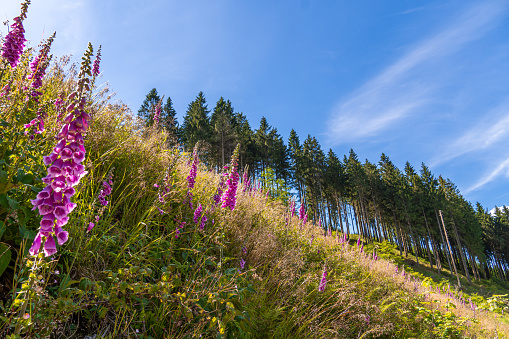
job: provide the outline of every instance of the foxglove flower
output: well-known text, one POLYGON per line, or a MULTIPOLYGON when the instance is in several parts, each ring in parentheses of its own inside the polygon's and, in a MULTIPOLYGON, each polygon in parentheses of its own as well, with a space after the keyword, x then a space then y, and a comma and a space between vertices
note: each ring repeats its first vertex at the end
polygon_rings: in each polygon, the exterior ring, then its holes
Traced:
POLYGON ((179 223, 179 221, 178 220, 174 220, 179 224, 176 228, 176 233, 175 238, 179 239, 178 238, 181 232, 181 229, 183 229, 186 223, 187 222, 183 222, 179 223))
MULTIPOLYGON (((112 191, 112 188, 108 182, 109 181, 104 181, 102 185, 103 185, 103 189, 100 192, 98 198, 99 201, 102 206, 107 206, 109 202, 109 201, 106 200, 106 197, 110 195, 112 191)), ((110 174, 110 181, 112 177, 110 174)))
POLYGON ((100 72, 99 67, 101 59, 101 45, 100 45, 97 52, 96 57, 93 64, 92 70, 92 74, 95 78, 96 77, 98 76, 100 72))
POLYGON ((198 155, 198 153, 197 146, 195 146, 193 152, 193 160, 189 174, 187 178, 186 179, 188 182, 188 189, 190 189, 194 188, 196 176, 197 176, 198 155))
POLYGON ((301 201, 301 205, 299 209, 299 219, 302 220, 304 219, 305 213, 305 208, 303 203, 301 201))
POLYGON ((243 192, 246 192, 249 188, 251 183, 249 177, 247 170, 246 170, 243 175, 242 179, 243 187, 243 192))
POLYGON ((161 112, 161 104, 162 98, 156 105, 155 109, 154 118, 154 122, 156 126, 159 126, 160 122, 161 112))
POLYGON ((292 218, 294 216, 296 211, 295 202, 294 200, 290 200, 290 210, 292 218))
POLYGON ((23 25, 23 21, 26 17, 26 13, 31 0, 27 0, 22 4, 20 16, 13 19, 14 23, 11 25, 12 31, 11 29, 5 38, 4 43, 2 47, 2 55, 9 63, 12 68, 14 68, 18 65, 20 57, 23 52, 25 45, 26 40, 24 36, 25 31, 23 25))
POLYGON ((9 83, 5 85, 2 89, 0 95, 0 97, 7 96, 9 93, 11 89, 10 84, 12 83, 9 83))
MULTIPOLYGON (((34 134, 40 134, 45 131, 44 126, 44 121, 47 116, 46 111, 45 113, 41 107, 37 112, 37 116, 31 121, 27 124, 23 125, 25 129, 30 129, 34 133, 30 135, 30 139, 34 140, 34 134)), ((30 132, 26 131, 25 131, 25 135, 26 135, 30 132)))
POLYGON ((326 287, 327 281, 327 271, 325 266, 322 275, 322 277, 319 286, 319 292, 324 292, 326 287))
POLYGON ((92 54, 92 46, 90 43, 84 56, 77 85, 77 90, 69 95, 67 99, 70 104, 67 110, 68 114, 61 129, 57 134, 57 143, 51 154, 43 158, 44 163, 48 168, 48 175, 41 180, 47 185, 38 195, 36 199, 32 200, 33 210, 38 209, 42 218, 39 231, 29 251, 30 255, 35 255, 40 252, 42 245, 46 256, 56 254, 55 236, 59 245, 63 245, 68 239, 68 232, 62 228, 69 220, 68 216, 77 205, 70 200, 75 192, 74 187, 87 172, 81 163, 84 159, 85 151, 83 136, 87 133, 89 115, 85 111, 86 93, 89 89, 89 78, 85 75, 90 73, 90 58, 92 54))
POLYGON ((204 215, 203 216, 201 220, 200 227, 201 230, 203 230, 208 219, 206 214, 204 215))
POLYGON ((246 263, 244 259, 242 257, 240 260, 240 269, 243 270, 245 266, 245 262, 246 263))
POLYGON ((39 100, 36 98, 43 94, 35 89, 42 87, 42 80, 45 74, 47 66, 48 66, 52 56, 48 56, 50 49, 56 33, 53 33, 41 47, 39 53, 30 64, 31 73, 29 74, 27 78, 32 81, 31 86, 33 90, 30 95, 37 101, 39 100))
MULTIPOLYGON (((97 199, 102 206, 103 207, 99 209, 99 214, 95 216, 95 221, 97 222, 99 221, 101 216, 104 212, 106 206, 108 205, 109 201, 106 200, 106 196, 107 197, 111 194, 112 190, 113 181, 112 180, 113 176, 111 172, 113 171, 113 168, 110 172, 108 179, 107 179, 102 183, 103 187, 100 191, 98 196, 97 199)), ((95 224, 91 222, 87 228, 87 232, 91 231, 95 225, 95 224)))
POLYGON ((193 220, 194 223, 197 224, 198 224, 199 221, 202 214, 202 206, 203 205, 199 204, 194 213, 193 220))
POLYGON ((236 200, 237 188, 239 180, 239 175, 237 171, 237 167, 238 165, 237 161, 239 154, 240 144, 238 144, 234 151, 232 156, 230 168, 230 172, 226 182, 226 190, 223 194, 221 198, 222 204, 222 208, 229 207, 233 211, 236 205, 236 200))

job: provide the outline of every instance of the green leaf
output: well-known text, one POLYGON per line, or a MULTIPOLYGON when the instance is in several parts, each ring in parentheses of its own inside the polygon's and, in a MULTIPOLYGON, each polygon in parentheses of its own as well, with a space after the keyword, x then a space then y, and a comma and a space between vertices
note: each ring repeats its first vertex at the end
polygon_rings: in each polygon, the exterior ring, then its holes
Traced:
POLYGON ((8 180, 8 175, 6 171, 0 170, 0 183, 2 183, 6 184, 8 180))
POLYGON ((19 202, 17 202, 17 201, 13 199, 8 196, 6 196, 7 200, 9 205, 12 209, 17 210, 19 206, 19 202))
POLYGON ((2 207, 8 208, 9 206, 7 198, 7 195, 5 194, 0 194, 0 205, 4 206, 2 207))
POLYGON ((9 246, 6 245, 2 243, 0 243, 0 276, 2 276, 2 275, 8 266, 11 260, 12 253, 11 252, 9 246))
POLYGON ((31 173, 25 173, 21 180, 18 180, 24 184, 32 184, 34 181, 35 176, 31 173))
POLYGON ((0 221, 0 240, 1 240, 4 233, 7 228, 7 227, 3 221, 0 221))

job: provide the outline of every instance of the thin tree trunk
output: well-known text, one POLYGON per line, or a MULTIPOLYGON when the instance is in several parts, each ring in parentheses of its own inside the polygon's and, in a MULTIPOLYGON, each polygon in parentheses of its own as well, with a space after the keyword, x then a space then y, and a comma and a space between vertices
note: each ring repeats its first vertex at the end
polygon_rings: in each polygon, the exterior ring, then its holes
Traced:
POLYGON ((450 212, 451 217, 453 224, 455 236, 460 256, 463 266, 467 280, 470 283, 472 283, 468 269, 463 252, 463 250, 459 237, 456 224, 452 215, 452 212, 450 212))
MULTIPOLYGON (((447 246, 447 244, 445 241, 440 222, 437 211, 435 208, 435 212, 440 233, 442 240, 442 244, 444 244, 444 246, 447 246)), ((452 277, 453 275, 453 273, 451 261, 448 254, 449 253, 446 249, 445 253, 445 257, 448 263, 451 274, 452 277)))
POLYGON ((404 242, 400 226, 399 227, 399 223, 397 220, 394 210, 393 211, 393 215, 396 232, 396 235, 398 239, 399 245, 400 256, 402 256, 402 249, 404 249, 405 253, 405 257, 407 257, 408 256, 406 248, 406 246, 404 246, 404 242))
POLYGON ((439 210, 440 217, 442 221, 442 224, 445 236, 451 257, 452 264, 456 275, 459 288, 461 289, 461 284, 458 272, 457 271, 456 266, 454 262, 452 251, 448 238, 447 233, 444 222, 442 212, 443 211, 439 210))
POLYGON ((342 220, 341 209, 338 199, 337 195, 336 197, 336 203, 338 211, 338 217, 341 229, 341 233, 344 234, 344 229, 342 220))
MULTIPOLYGON (((418 242, 416 238, 414 236, 412 228, 407 211, 406 205, 404 201, 403 202, 403 203, 405 214, 407 221, 407 223, 409 227, 411 239, 414 243, 415 245, 415 256, 417 264, 418 265, 419 265, 418 252, 418 242)), ((410 241, 410 245, 412 242, 412 241, 410 241)))

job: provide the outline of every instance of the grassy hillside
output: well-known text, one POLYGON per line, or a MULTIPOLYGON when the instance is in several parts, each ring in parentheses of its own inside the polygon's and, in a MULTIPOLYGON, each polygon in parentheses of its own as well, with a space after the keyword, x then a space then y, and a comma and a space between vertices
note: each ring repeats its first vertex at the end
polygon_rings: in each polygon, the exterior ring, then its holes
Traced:
MULTIPOLYGON (((508 317, 489 311, 473 312, 402 271, 402 265, 372 256, 395 258, 384 245, 357 245, 355 238, 347 242, 338 234, 326 236, 315 226, 291 215, 290 207, 267 198, 263 191, 239 183, 234 210, 216 205, 214 198, 229 172, 223 174, 210 172, 199 161, 199 147, 195 155, 165 148, 165 134, 156 128, 144 129, 138 126, 126 106, 101 102, 100 97, 91 99, 87 105, 92 115, 85 141, 87 174, 76 188, 75 207, 66 225, 70 238, 52 257, 32 257, 27 253, 36 232, 39 216, 34 213, 26 220, 24 234, 2 238, 13 254, 12 261, 2 276, 3 296, 2 336, 14 332, 17 324, 22 336, 83 337, 90 334, 100 337, 179 338, 192 337, 269 338, 304 338, 445 337, 491 337, 508 333, 508 317), (111 176, 111 190, 106 207, 98 203, 98 197, 111 176), (190 188, 189 178, 193 163, 199 162, 194 188, 190 188), (196 217, 196 208, 201 205, 203 212, 196 217), (326 271, 326 285, 319 286, 326 271), (91 221, 96 225, 87 233, 91 221)), ((30 206, 29 201, 44 185, 40 180, 44 172, 41 156, 30 163, 35 179, 27 187, 22 199, 13 192, 6 193, 23 206, 30 206)), ((70 87, 76 80, 57 66, 47 77, 45 93, 58 93, 58 89, 70 87)), ((57 116, 49 114, 46 120, 46 134, 36 136, 34 142, 39 149, 50 150, 54 141, 51 136, 57 116)), ((4 216, 13 211, 4 207, 4 216)), ((3 110, 2 121, 8 121, 3 110)))
MULTIPOLYGON (((0 255, 1 311, 0 337, 109 338, 419 338, 478 338, 507 337, 509 324, 507 299, 490 295, 475 295, 476 286, 467 286, 468 296, 437 276, 426 278, 432 274, 393 254, 395 249, 387 244, 366 244, 354 236, 347 240, 340 234, 324 234, 320 228, 295 215, 293 202, 270 199, 264 190, 241 179, 235 155, 223 173, 212 172, 203 163, 199 143, 191 154, 167 146, 169 136, 155 124, 148 129, 135 119, 127 106, 110 102, 107 89, 95 86, 97 79, 92 67, 92 46, 88 47, 81 65, 69 65, 65 57, 48 70, 40 86, 34 86, 33 72, 43 66, 30 67, 33 50, 25 51, 18 65, 3 63, 0 75, 0 138, 0 255)), ((496 285, 492 292, 503 291, 505 287, 496 285)))

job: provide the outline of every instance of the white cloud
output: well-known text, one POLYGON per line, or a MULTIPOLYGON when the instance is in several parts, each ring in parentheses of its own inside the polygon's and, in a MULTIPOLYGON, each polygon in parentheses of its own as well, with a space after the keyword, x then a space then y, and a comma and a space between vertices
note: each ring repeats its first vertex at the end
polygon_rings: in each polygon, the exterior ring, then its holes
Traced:
MULTIPOLYGON (((424 73, 429 77, 430 70, 422 68, 430 62, 457 51, 462 47, 483 35, 492 27, 496 18, 501 16, 506 6, 506 2, 483 2, 468 9, 443 31, 422 42, 412 49, 396 62, 388 67, 380 74, 369 81, 351 96, 337 105, 328 124, 330 142, 334 144, 371 137, 388 128, 423 106, 433 102, 433 94, 438 85, 436 79, 429 81, 422 81, 419 72, 424 73)), ((432 71, 438 76, 446 70, 434 69, 432 71)))
POLYGON ((478 180, 475 184, 466 189, 464 193, 467 194, 470 192, 477 190, 501 176, 509 177, 509 158, 508 158, 498 164, 496 168, 490 171, 485 175, 478 180))
POLYGON ((434 167, 438 165, 449 161, 462 155, 472 152, 485 150, 494 145, 506 142, 509 136, 509 96, 501 105, 483 115, 482 119, 461 136, 444 147, 444 151, 438 154, 436 158, 431 161, 430 166, 434 167))
MULTIPOLYGON (((28 8, 27 17, 24 22, 26 37, 29 41, 29 46, 36 47, 43 38, 47 38, 56 30, 56 38, 52 48, 52 53, 57 56, 68 54, 81 55, 86 49, 88 40, 93 39, 94 33, 94 25, 92 13, 92 1, 64 0, 46 0, 42 1, 32 1, 28 8)), ((21 1, 17 0, 2 0, 0 17, 2 21, 8 20, 12 21, 14 17, 19 15, 21 1)), ((6 28, 1 28, 2 32, 6 32, 6 28)))

